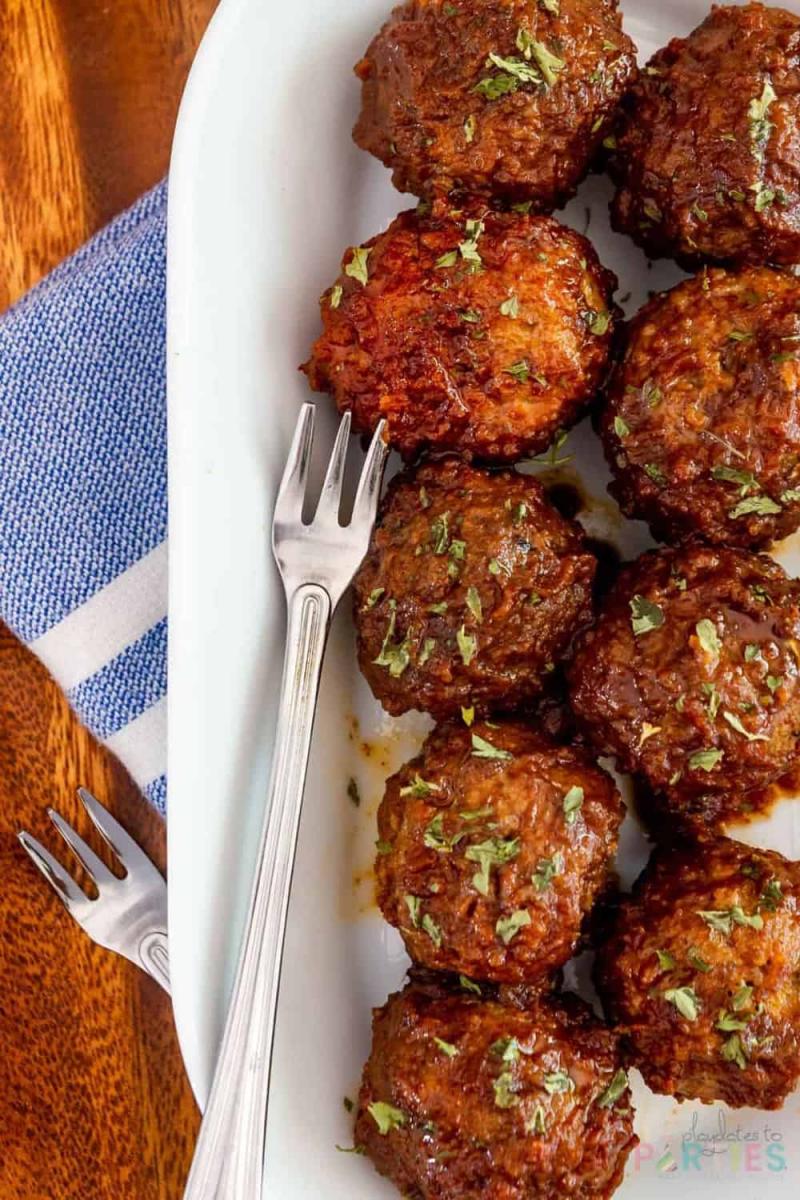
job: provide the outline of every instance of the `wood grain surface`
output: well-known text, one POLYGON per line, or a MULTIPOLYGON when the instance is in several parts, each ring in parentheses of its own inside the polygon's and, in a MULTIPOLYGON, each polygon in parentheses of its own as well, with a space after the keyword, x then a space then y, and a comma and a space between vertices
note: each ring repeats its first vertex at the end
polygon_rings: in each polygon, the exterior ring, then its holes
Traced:
MULTIPOLYGON (((121 768, 79 725, 43 668, 0 626, 0 1200, 177 1200, 181 1194, 199 1118, 181 1064, 168 1001, 142 972, 89 943, 27 861, 15 838, 17 828, 26 827, 64 856, 44 811, 52 803, 88 835, 73 792, 81 782, 105 802, 163 868, 165 857, 165 829, 121 768)), ((217 0, 0 0, 0 310, 11 303, 68 253, 165 173, 179 97, 191 59, 217 0)))

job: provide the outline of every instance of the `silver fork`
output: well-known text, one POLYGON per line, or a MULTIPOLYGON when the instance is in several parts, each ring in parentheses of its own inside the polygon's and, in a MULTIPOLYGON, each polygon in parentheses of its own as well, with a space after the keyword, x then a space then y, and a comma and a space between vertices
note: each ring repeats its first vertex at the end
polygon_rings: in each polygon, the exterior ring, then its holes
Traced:
POLYGON ((273 552, 283 581, 288 607, 287 641, 270 784, 245 934, 213 1083, 183 1200, 262 1200, 269 1078, 287 911, 312 730, 324 652, 333 612, 365 555, 374 521, 388 447, 383 443, 384 423, 377 428, 365 460, 349 526, 341 526, 339 512, 350 425, 349 413, 341 421, 314 520, 306 525, 302 519, 313 436, 314 405, 303 405, 275 506, 272 536, 273 552))
POLYGON ((36 866, 55 891, 70 914, 94 942, 123 956, 146 971, 169 993, 170 987, 167 942, 167 887, 162 875, 143 851, 103 806, 85 788, 78 788, 78 795, 91 821, 126 872, 122 879, 114 875, 91 848, 59 813, 51 808, 47 810, 51 820, 98 890, 97 899, 90 899, 53 855, 34 837, 26 831, 19 831, 18 839, 36 866))

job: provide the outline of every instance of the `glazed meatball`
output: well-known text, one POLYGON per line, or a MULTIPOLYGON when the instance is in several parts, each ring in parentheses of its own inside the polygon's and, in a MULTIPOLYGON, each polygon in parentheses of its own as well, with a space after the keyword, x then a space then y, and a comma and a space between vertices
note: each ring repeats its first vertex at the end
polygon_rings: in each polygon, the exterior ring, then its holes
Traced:
POLYGON ((631 1052, 632 1060, 653 1090, 685 1099, 722 1100, 735 1107, 779 1108, 800 1077, 800 869, 777 853, 756 850, 723 837, 688 849, 657 852, 619 912, 610 940, 599 950, 596 969, 598 987, 631 1052))
POLYGON ((506 470, 493 473, 450 459, 428 463, 394 478, 382 503, 369 550, 354 582, 354 611, 360 667, 372 691, 393 716, 417 708, 441 717, 457 713, 461 707, 512 709, 540 693, 576 631, 591 619, 591 591, 596 563, 577 524, 563 518, 551 507, 535 479, 506 470))
POLYGON ((495 982, 530 983, 550 975, 570 958, 579 942, 583 919, 608 882, 624 807, 613 781, 582 751, 550 742, 522 723, 505 721, 465 726, 458 721, 437 726, 419 755, 388 780, 378 815, 379 849, 376 866, 378 900, 386 920, 400 930, 410 957, 423 965, 495 982))
POLYGON ((737 273, 712 269, 655 298, 638 314, 629 331, 624 357, 614 375, 600 423, 607 458, 617 480, 609 487, 626 515, 647 520, 656 538, 672 542, 697 532, 710 542, 757 546, 787 535, 800 525, 800 282, 794 275, 769 268, 746 268, 737 273))
POLYGON ((675 39, 653 57, 632 89, 609 168, 620 186, 612 206, 612 223, 617 230, 627 233, 653 257, 672 256, 688 265, 705 260, 735 263, 769 261, 786 265, 800 261, 800 146, 796 134, 800 113, 800 17, 782 9, 751 5, 714 7, 708 17, 687 39, 675 39))
POLYGON ((635 46, 622 31, 616 0, 551 0, 546 5, 535 0, 469 0, 455 5, 442 0, 410 0, 394 12, 355 69, 363 84, 362 112, 354 131, 355 142, 391 168, 396 188, 419 195, 446 194, 452 189, 531 202, 547 212, 563 204, 573 195, 611 123, 617 102, 635 72, 635 46))
POLYGON ((800 672, 797 655, 800 632, 800 585, 770 558, 728 548, 710 548, 697 544, 681 549, 649 552, 623 571, 604 603, 599 619, 577 648, 569 671, 572 707, 601 752, 616 755, 620 768, 640 774, 653 789, 666 795, 675 814, 685 812, 697 795, 707 797, 706 820, 714 819, 714 794, 764 786, 782 775, 797 753, 800 730, 800 672))
POLYGON ((611 302, 616 278, 601 267, 590 242, 550 218, 477 209, 455 211, 441 206, 435 214, 401 213, 383 234, 346 253, 338 282, 320 300, 324 329, 304 369, 314 390, 331 392, 340 410, 351 411, 356 432, 371 432, 381 418, 387 419, 389 441, 409 460, 424 450, 453 450, 492 461, 511 462, 545 449, 559 429, 573 424, 606 376, 616 309, 611 302))
POLYGON ((523 1009, 467 992, 455 993, 433 982, 411 984, 374 1012, 372 1053, 364 1069, 355 1132, 356 1145, 368 1154, 379 1171, 393 1180, 404 1195, 430 1200, 556 1200, 568 1194, 578 1200, 600 1200, 611 1195, 620 1182, 628 1155, 636 1144, 630 1097, 616 1037, 575 997, 565 997, 562 1005, 549 998, 523 1009))

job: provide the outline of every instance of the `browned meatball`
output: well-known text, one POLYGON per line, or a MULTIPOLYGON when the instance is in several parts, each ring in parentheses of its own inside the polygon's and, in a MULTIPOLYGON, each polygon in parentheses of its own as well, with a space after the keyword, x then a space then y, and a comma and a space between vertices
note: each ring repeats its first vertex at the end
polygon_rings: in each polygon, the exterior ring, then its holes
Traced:
POLYGON ((364 1069, 354 1138, 382 1174, 389 1176, 404 1195, 430 1200, 559 1200, 568 1194, 578 1200, 599 1200, 611 1196, 621 1180, 626 1160, 638 1140, 633 1132, 633 1112, 616 1037, 575 997, 565 997, 562 1005, 549 997, 524 1010, 466 992, 455 993, 431 981, 411 984, 374 1012, 372 1053, 364 1069))
POLYGON ((738 550, 690 545, 683 549, 649 552, 623 571, 605 601, 597 623, 582 639, 569 670, 572 706, 600 750, 617 756, 621 768, 641 774, 654 790, 664 792, 678 815, 695 796, 760 787, 780 776, 797 753, 800 730, 800 671, 797 658, 800 633, 800 587, 772 559, 738 550))
POLYGON ((651 1088, 683 1099, 722 1100, 735 1107, 779 1108, 800 1077, 800 868, 777 853, 762 851, 722 838, 687 849, 658 851, 637 883, 634 894, 621 908, 610 940, 599 950, 596 969, 598 987, 631 1052, 632 1059, 651 1088))
POLYGON ((630 92, 610 169, 620 186, 612 206, 612 225, 633 237, 651 256, 674 256, 688 265, 699 261, 795 263, 800 260, 800 144, 796 132, 800 116, 800 17, 783 9, 753 5, 713 7, 709 16, 687 39, 675 39, 653 57, 630 92))
POLYGON ((615 372, 600 425, 607 458, 617 480, 609 487, 627 516, 647 519, 656 537, 670 542, 698 532, 710 542, 757 546, 791 533, 800 523, 800 281, 793 275, 775 269, 752 267, 733 274, 716 268, 684 282, 644 307, 630 327, 624 358, 615 372))
POLYGON ((389 779, 378 815, 379 849, 376 867, 379 903, 386 920, 400 930, 410 957, 426 966, 498 982, 536 982, 566 963, 579 941, 583 920, 599 893, 607 886, 624 808, 614 782, 581 751, 549 742, 520 722, 463 724, 455 722, 439 725, 428 738, 420 754, 389 779))
POLYGON ((392 168, 395 187, 421 196, 461 189, 474 194, 500 195, 532 203, 542 211, 561 206, 573 195, 609 127, 618 100, 635 72, 635 46, 623 32, 616 0, 472 0, 454 4, 443 0, 411 0, 396 8, 355 69, 363 84, 362 112, 354 131, 355 142, 392 168))
POLYGON ((514 461, 548 447, 558 429, 573 424, 606 376, 616 309, 611 302, 616 279, 602 268, 589 241, 550 218, 490 211, 481 207, 455 211, 441 205, 433 215, 402 212, 383 233, 344 255, 342 276, 320 301, 324 328, 304 369, 314 390, 332 392, 340 411, 352 411, 354 430, 368 433, 385 417, 390 441, 405 458, 412 458, 425 449, 452 450, 494 461, 514 461))
POLYGON ((395 477, 382 504, 370 548, 354 582, 354 609, 360 667, 376 697, 393 716, 415 708, 441 716, 458 713, 460 707, 512 709, 538 694, 577 630, 591 618, 591 590, 596 561, 586 548, 580 526, 561 517, 549 504, 535 479, 509 471, 491 473, 448 458, 395 477))

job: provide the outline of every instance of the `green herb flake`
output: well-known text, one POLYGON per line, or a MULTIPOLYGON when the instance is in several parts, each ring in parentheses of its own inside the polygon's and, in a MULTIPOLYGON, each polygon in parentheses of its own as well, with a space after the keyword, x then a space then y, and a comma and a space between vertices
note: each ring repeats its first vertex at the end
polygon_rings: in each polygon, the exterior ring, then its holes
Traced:
POLYGON ((740 905, 735 905, 727 910, 699 910, 698 915, 708 924, 710 928, 729 937, 735 925, 750 927, 760 931, 763 927, 763 919, 758 912, 751 915, 746 914, 740 905))
POLYGON ((564 858, 561 852, 556 852, 553 857, 540 859, 532 876, 532 881, 537 891, 542 892, 550 888, 554 878, 564 872, 564 858))
POLYGON ((395 600, 389 600, 390 617, 380 653, 373 661, 374 665, 386 667, 392 677, 397 678, 403 674, 410 662, 410 657, 407 638, 401 643, 393 642, 396 624, 396 604, 395 600))
POLYGON ((495 928, 497 936, 502 940, 505 945, 509 944, 521 929, 531 924, 530 913, 524 909, 517 909, 508 917, 498 919, 495 928))
POLYGON ((493 1082, 494 1098, 495 1105, 500 1108, 505 1109, 511 1108, 518 1103, 518 1097, 513 1093, 514 1080, 512 1072, 508 1070, 504 1070, 497 1076, 493 1082))
POLYGON ((746 1028, 748 1023, 746 1019, 742 1019, 724 1010, 720 1010, 715 1026, 720 1032, 729 1032, 740 1031, 746 1028))
POLYGON ((616 436, 620 439, 626 438, 631 432, 629 427, 622 417, 616 416, 614 419, 614 429, 616 436))
POLYGON ((483 263, 478 249, 478 240, 484 229, 483 220, 468 220, 465 227, 466 237, 459 245, 459 253, 466 262, 476 267, 483 263))
POLYGON ((731 519, 735 519, 752 514, 759 515, 772 515, 782 512, 781 506, 769 497, 765 496, 754 496, 740 501, 728 515, 731 519))
POLYGON ((511 376, 521 383, 527 383, 531 373, 529 363, 525 360, 520 360, 504 370, 504 373, 511 376))
POLYGON ((597 1106, 603 1108, 611 1108, 622 1095, 628 1087, 628 1077, 626 1071, 621 1068, 617 1070, 610 1083, 602 1093, 597 1097, 597 1106))
POLYGON ((708 973, 713 969, 707 961, 703 959, 696 947, 689 947, 687 954, 687 961, 692 967, 704 974, 708 973))
POLYGON ((733 1063, 743 1070, 747 1068, 747 1058, 743 1041, 739 1033, 734 1033, 724 1042, 720 1050, 721 1057, 726 1061, 733 1063))
POLYGON ((515 320, 519 314, 519 302, 517 296, 512 293, 499 307, 499 311, 501 315, 515 320))
POLYGON ((420 912, 422 902, 420 898, 409 894, 404 895, 404 901, 408 909, 411 918, 412 926, 419 929, 420 919, 420 912))
POLYGON ((443 937, 441 929, 429 914, 425 914, 422 919, 421 926, 422 930, 426 933, 437 948, 441 948, 443 941, 443 937))
POLYGON ((530 1135, 546 1135, 547 1131, 546 1119, 544 1110, 541 1105, 537 1105, 534 1110, 533 1114, 526 1120, 525 1127, 525 1131, 530 1135))
POLYGON ((688 768, 694 770, 703 770, 710 773, 721 760, 724 756, 724 751, 720 749, 708 748, 694 752, 688 759, 688 768))
POLYGON ((543 1077, 543 1085, 546 1092, 550 1095, 565 1093, 575 1090, 575 1084, 573 1080, 566 1070, 559 1069, 554 1072, 549 1073, 543 1077))
POLYGON ((631 612, 631 624, 634 635, 638 637, 646 633, 659 628, 663 625, 665 620, 663 610, 656 604, 637 593, 629 603, 631 612))
POLYGON ((478 645, 477 640, 473 635, 467 633, 464 625, 462 625, 456 634, 456 640, 458 648, 463 664, 467 667, 471 664, 477 652, 478 645))
POLYGON ((458 978, 460 987, 465 991, 481 996, 482 995, 480 985, 462 974, 460 974, 458 978))
POLYGON ((458 261, 458 250, 454 250, 445 253, 437 259, 434 265, 436 269, 445 269, 454 267, 458 261))
POLYGON ((784 504, 788 504, 800 502, 800 489, 788 489, 781 493, 780 499, 784 504))
POLYGON ((763 908, 774 913, 783 901, 782 886, 779 880, 773 878, 768 881, 763 890, 758 902, 759 908, 763 908))
POLYGON ((492 838, 470 846, 465 853, 465 858, 469 861, 479 863, 479 869, 472 878, 472 882, 477 891, 484 896, 489 895, 490 875, 491 867, 503 865, 514 859, 518 855, 520 847, 520 841, 518 837, 504 839, 492 838))
POLYGON ((562 803, 562 809, 567 826, 575 824, 579 817, 582 808, 584 797, 584 790, 581 786, 573 785, 567 792, 564 797, 562 803))
POLYGON ((424 666, 431 656, 436 646, 436 642, 434 638, 429 637, 424 639, 422 647, 417 660, 419 666, 424 666))
POLYGON ((731 1004, 734 1012, 739 1012, 750 1007, 752 1002, 752 997, 754 989, 752 986, 743 983, 733 995, 731 1004))
POLYGON ((392 1105, 385 1102, 374 1102, 368 1106, 368 1111, 375 1121, 381 1136, 386 1136, 394 1129, 404 1126, 407 1120, 406 1115, 399 1109, 392 1105))
POLYGON ((470 114, 466 119, 463 126, 464 130, 465 140, 470 145, 473 141, 475 136, 477 125, 477 121, 474 114, 470 114))
POLYGON ((372 249, 363 247, 357 247, 353 249, 352 258, 350 262, 345 268, 345 274, 365 286, 368 281, 368 260, 372 249))
POLYGON ((648 478, 659 486, 664 486, 667 481, 665 474, 656 464, 648 463, 644 465, 643 469, 648 478))
POLYGON ((597 336, 602 336, 606 334, 609 328, 611 321, 611 316, 609 312, 605 311, 600 311, 588 310, 584 315, 584 317, 587 327, 591 333, 597 336))
POLYGON ((777 98, 776 94, 769 80, 765 80, 760 97, 751 99, 748 108, 748 115, 753 156, 759 161, 763 161, 767 144, 774 126, 768 118, 768 112, 771 105, 777 98))
POLYGON ((376 848, 379 854, 383 855, 391 853, 393 850, 393 845, 378 838, 375 843, 376 848))
POLYGON ((694 1021, 698 1018, 700 1010, 700 1002, 693 988, 689 986, 685 986, 665 990, 663 994, 665 1000, 673 1005, 681 1016, 690 1021, 694 1021))
POLYGON ((384 587, 379 587, 372 590, 369 595, 362 608, 362 612, 370 611, 376 605, 380 598, 384 595, 385 591, 384 587))
POLYGON ((740 489, 740 494, 743 498, 751 491, 760 491, 760 484, 753 474, 723 465, 712 467, 711 474, 715 480, 737 485, 740 489))
POLYGON ((481 623, 483 618, 481 599, 476 587, 470 586, 467 591, 466 596, 466 605, 477 623, 481 623))
POLYGON ((613 135, 609 135, 603 139, 602 144, 604 148, 610 151, 615 151, 617 148, 617 138, 613 135))
POLYGON ((723 719, 738 733, 746 738, 749 742, 758 741, 765 741, 769 740, 767 735, 752 733, 743 725, 739 717, 735 714, 727 710, 723 711, 723 719))
POLYGON ((551 14, 558 16, 560 12, 560 5, 559 0, 539 0, 540 7, 551 14))
POLYGON ((703 650, 709 655, 715 659, 719 657, 722 645, 717 633, 716 628, 712 621, 706 618, 704 618, 697 622, 695 628, 698 640, 703 650))
POLYGON ((675 958, 668 952, 658 949, 655 950, 660 968, 664 971, 672 971, 677 965, 675 958))
POLYGON ((473 732, 471 737, 472 751, 473 756, 484 759, 497 760, 512 760, 513 754, 506 750, 497 748, 477 734, 473 732))
POLYGON ((337 284, 331 290, 329 300, 330 308, 335 310, 339 308, 343 294, 343 289, 341 285, 337 284))
POLYGON ((452 1059, 458 1055, 458 1048, 454 1045, 434 1035, 433 1040, 438 1049, 448 1058, 452 1059))

